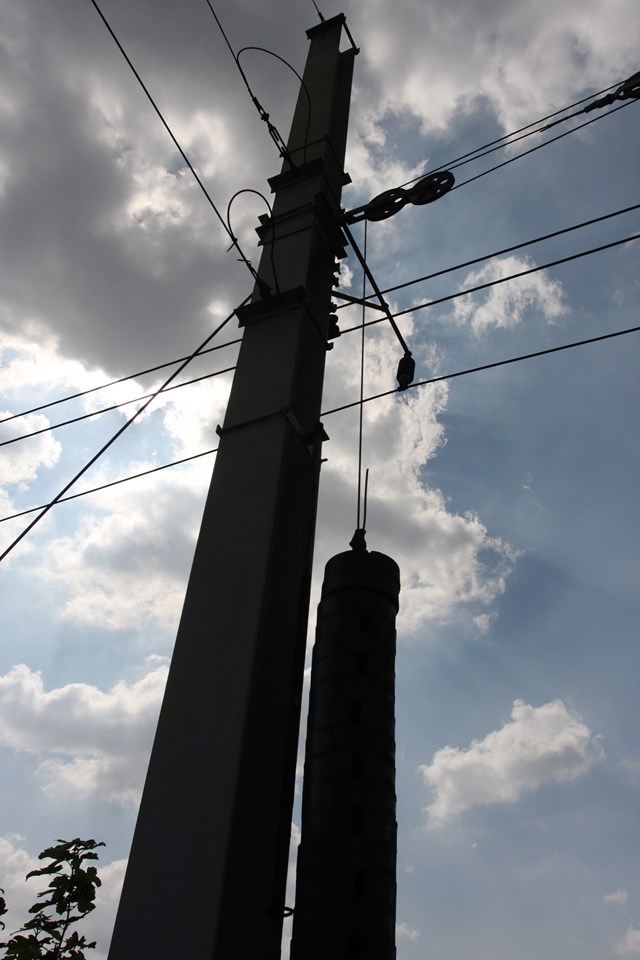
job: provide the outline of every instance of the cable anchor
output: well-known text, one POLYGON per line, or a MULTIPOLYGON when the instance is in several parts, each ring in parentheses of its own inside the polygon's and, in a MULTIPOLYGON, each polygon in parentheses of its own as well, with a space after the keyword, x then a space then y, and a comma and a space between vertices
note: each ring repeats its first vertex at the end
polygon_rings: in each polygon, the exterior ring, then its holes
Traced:
POLYGON ((640 71, 628 78, 613 92, 588 105, 582 112, 587 113, 595 109, 604 107, 612 104, 617 100, 640 99, 640 71))

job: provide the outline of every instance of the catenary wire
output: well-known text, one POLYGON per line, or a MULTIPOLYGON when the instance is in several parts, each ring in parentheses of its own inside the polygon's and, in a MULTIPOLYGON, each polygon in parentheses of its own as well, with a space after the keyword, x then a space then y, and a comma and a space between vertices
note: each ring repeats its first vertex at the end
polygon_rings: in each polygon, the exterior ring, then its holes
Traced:
MULTIPOLYGON (((562 345, 506 359, 485 364, 453 373, 434 377, 409 384, 406 388, 407 390, 440 382, 531 359, 618 337, 626 335, 640 331, 640 326, 633 327, 562 345)), ((398 387, 369 397, 361 401, 357 400, 322 412, 321 416, 325 417, 354 407, 362 403, 366 403, 402 392, 398 387)))
MULTIPOLYGON (((281 62, 290 69, 299 81, 300 87, 304 92, 307 100, 307 105, 308 109, 303 154, 303 163, 306 162, 306 153, 309 142, 312 104, 310 94, 307 86, 303 78, 287 60, 275 52, 260 46, 245 46, 239 50, 237 55, 238 61, 242 53, 249 51, 255 51, 262 52, 273 57, 281 62)), ((284 152, 281 151, 281 156, 289 162, 291 166, 295 166, 289 152, 285 146, 284 152)), ((270 115, 266 114, 267 122, 270 115)))
MULTIPOLYGON (((522 132, 545 122, 592 99, 596 98, 620 85, 619 81, 596 93, 583 98, 544 117, 523 126, 514 131, 487 143, 480 147, 461 155, 446 163, 439 164, 430 172, 435 172, 446 169, 451 169, 452 166, 457 165, 462 161, 480 154, 499 143, 505 147, 509 145, 508 141, 522 132)), ((411 185, 424 177, 425 172, 399 186, 404 187, 411 185)))
MULTIPOLYGON (((550 267, 565 263, 627 243, 640 238, 640 234, 634 234, 619 240, 615 241, 553 261, 491 281, 433 300, 393 313, 393 317, 397 318, 419 310, 428 308, 485 289, 489 288, 514 279, 531 274, 550 267)), ((385 321, 387 316, 368 321, 365 326, 369 326, 385 321)), ((342 336, 360 329, 360 324, 342 331, 342 336)))
MULTIPOLYGON (((306 93, 309 104, 309 121, 310 119, 310 100, 308 91, 301 78, 292 66, 282 57, 267 48, 251 46, 242 48, 236 53, 233 49, 227 34, 210 0, 205 0, 232 56, 253 103, 257 110, 260 117, 267 125, 269 133, 278 150, 281 157, 295 167, 285 142, 279 132, 250 86, 248 79, 240 63, 240 55, 247 50, 258 50, 275 57, 293 71, 300 81, 306 93)), ((308 141, 309 124, 307 127, 306 141, 308 141)))
MULTIPOLYGON (((604 216, 495 252, 384 290, 380 293, 388 293, 477 263, 540 241, 637 209, 640 205, 635 205, 604 216)), ((636 235, 631 237, 560 260, 550 262, 523 272, 515 274, 410 308, 394 315, 396 317, 412 311, 442 303, 530 273, 626 242, 638 238, 636 235)), ((13 420, 86 395, 190 359, 189 357, 183 357, 89 389, 29 409, 1 420, 0 424, 13 420)), ((110 411, 126 404, 142 400, 150 395, 142 395, 134 399, 83 415, 1 443, 0 446, 85 419, 110 411)), ((174 389, 233 370, 235 368, 231 367, 168 388, 174 389)), ((198 356, 240 343, 241 337, 223 344, 201 351, 198 356)), ((341 331, 342 335, 360 330, 361 324, 341 331)), ((365 327, 383 321, 387 317, 365 322, 365 327)), ((337 309, 350 306, 351 302, 338 305, 337 309)), ((334 296, 341 297, 340 291, 335 291, 334 296)))
MULTIPOLYGON (((505 144, 496 146, 479 153, 467 159, 461 160, 447 168, 450 170, 457 169, 462 166, 488 155, 507 146, 510 146, 538 133, 542 133, 554 125, 548 125, 548 126, 536 129, 516 137, 505 144)), ((573 127, 569 130, 564 132, 561 136, 567 136, 587 124, 581 124, 573 127)), ((545 141, 541 146, 549 144, 560 138, 560 136, 545 141)), ((618 108, 592 119, 601 119, 609 113, 616 112, 618 108)), ((525 155, 532 150, 526 151, 521 155, 525 155)), ((573 113, 572 118, 580 114, 574 114, 573 113)))
MULTIPOLYGON (((67 502, 78 498, 87 495, 104 490, 131 480, 137 479, 199 458, 210 455, 218 451, 218 447, 212 449, 188 456, 172 462, 165 464, 116 480, 60 498, 57 503, 67 502)), ((0 523, 18 518, 42 509, 45 505, 32 507, 5 517, 0 518, 0 523)))
MULTIPOLYGON (((534 238, 455 265, 412 280, 404 282, 382 290, 382 295, 425 281, 465 268, 526 247, 594 224, 599 223, 620 215, 640 209, 640 204, 635 204, 622 209, 543 235, 534 238)), ((341 296, 338 291, 333 296, 341 296)))
MULTIPOLYGON (((100 409, 76 416, 67 420, 46 426, 25 434, 0 441, 0 447, 7 446, 14 443, 95 417, 147 399, 157 394, 148 393, 126 401, 122 401, 100 409)), ((237 367, 234 366, 200 376, 160 390, 160 394, 168 393, 174 390, 234 371, 237 367)))
MULTIPOLYGON (((5 558, 68 491, 73 485, 132 424, 146 409, 157 395, 170 384, 173 380, 224 327, 236 315, 233 310, 216 328, 193 352, 142 405, 90 459, 59 492, 9 545, 0 555, 0 562, 5 558)), ((243 305, 250 300, 250 296, 243 301, 243 305)))
POLYGON ((500 169, 541 149, 548 146, 557 141, 572 134, 589 125, 605 118, 615 113, 624 108, 632 105, 635 101, 630 100, 607 112, 575 126, 568 130, 510 158, 464 181, 455 184, 451 189, 449 193, 479 179, 496 170, 500 169))
POLYGON ((270 250, 270 260, 277 294, 281 293, 276 270, 274 254, 275 240, 275 229, 273 223, 273 213, 271 205, 265 196, 259 191, 253 188, 243 188, 235 193, 229 201, 227 208, 227 222, 231 231, 231 224, 230 217, 231 207, 236 198, 242 194, 251 193, 256 195, 262 199, 269 211, 270 224, 272 232, 270 250))
MULTIPOLYGON (((412 383, 406 389, 412 389, 444 381, 527 360, 626 335, 640 331, 640 326, 629 328, 566 344, 478 366, 412 383)), ((146 471, 116 480, 106 484, 65 497, 60 497, 53 505, 90 494, 140 477, 166 469, 215 452, 217 448, 197 454, 150 469, 146 471)), ((398 388, 394 389, 324 411, 320 416, 329 416, 347 409, 402 392, 398 388)), ((1 518, 0 522, 5 522, 35 511, 43 509, 43 507, 33 507, 26 510, 1 518)))
MULTIPOLYGON (((635 204, 598 217, 531 239, 417 278, 381 290, 382 295, 442 276, 460 269, 470 267, 482 262, 573 231, 640 209, 640 204, 635 204)), ((108 382, 25 410, 0 420, 0 426, 14 419, 36 413, 62 403, 80 398, 87 395, 160 370, 181 362, 187 358, 181 357, 176 359, 108 382)), ((222 344, 213 346, 200 352, 199 357, 241 343, 242 338, 237 338, 222 344)), ((348 302, 337 304, 337 310, 352 305, 353 301, 350 297, 348 302)), ((347 299, 346 295, 337 290, 333 292, 334 297, 347 299)))
MULTIPOLYGON (((189 357, 181 357, 174 360, 107 382, 67 396, 56 399, 10 416, 0 420, 0 425, 20 417, 26 416, 65 402, 74 400, 136 378, 170 367, 189 359, 189 357)), ((210 353, 230 346, 234 346, 243 342, 241 337, 200 351, 197 356, 204 356, 210 353)))
POLYGON ((148 89, 103 13, 96 0, 90 0, 137 80, 187 166, 231 241, 232 247, 236 248, 240 258, 252 275, 262 293, 266 294, 269 288, 258 276, 250 261, 246 257, 240 248, 238 240, 229 229, 223 217, 205 186, 168 124, 148 89))
MULTIPOLYGON (((358 441, 358 462, 357 485, 357 517, 356 528, 360 530, 361 505, 362 465, 363 431, 363 405, 361 404, 359 410, 358 441)), ((365 320, 366 283, 367 279, 366 273, 363 269, 362 284, 362 326, 361 345, 360 368, 360 399, 363 400, 364 394, 365 328, 364 324, 365 320)), ((365 220, 364 227, 363 250, 363 255, 366 263, 367 251, 367 221, 365 220)))

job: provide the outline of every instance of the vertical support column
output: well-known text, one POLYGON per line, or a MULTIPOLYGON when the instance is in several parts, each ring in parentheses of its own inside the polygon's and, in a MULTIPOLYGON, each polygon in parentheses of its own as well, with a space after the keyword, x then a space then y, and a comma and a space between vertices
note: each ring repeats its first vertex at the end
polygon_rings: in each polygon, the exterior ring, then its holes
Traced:
POLYGON ((337 227, 354 51, 338 51, 344 19, 341 15, 314 28, 303 82, 311 95, 311 127, 306 94, 299 98, 288 146, 294 162, 271 181, 275 194, 272 221, 262 225, 264 250, 258 274, 273 290, 267 298, 257 286, 251 304, 238 313, 244 335, 197 546, 145 786, 109 956, 110 960, 272 960, 279 957, 290 833, 322 432, 319 420, 333 267, 343 250, 341 232, 337 227))
POLYGON ((326 567, 313 656, 303 789, 301 843, 299 849, 291 960, 395 960, 397 826, 395 784, 395 624, 400 586, 398 565, 390 558, 379 553, 358 549, 332 557, 326 567))

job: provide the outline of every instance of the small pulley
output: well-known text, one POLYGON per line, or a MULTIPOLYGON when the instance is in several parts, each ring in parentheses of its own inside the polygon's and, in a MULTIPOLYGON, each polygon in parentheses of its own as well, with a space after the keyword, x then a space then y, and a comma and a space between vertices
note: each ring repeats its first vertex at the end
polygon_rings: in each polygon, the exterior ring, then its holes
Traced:
POLYGON ((434 202, 440 198, 452 188, 455 182, 454 176, 449 170, 444 170, 425 177, 416 183, 408 192, 409 201, 415 205, 422 205, 434 202))
POLYGON ((372 222, 378 222, 387 219, 403 208, 407 202, 407 192, 402 188, 394 188, 386 191, 374 198, 365 208, 365 219, 372 222))
POLYGON ((415 361, 410 353, 406 353, 399 361, 397 373, 397 380, 400 390, 405 390, 413 381, 415 373, 415 361))
POLYGON ((400 187, 388 190, 378 195, 362 208, 358 208, 346 215, 345 223, 353 223, 363 219, 374 222, 385 220, 398 212, 408 203, 416 205, 423 205, 434 202, 451 190, 455 182, 454 174, 447 170, 442 170, 429 175, 421 179, 414 185, 407 189, 400 187))

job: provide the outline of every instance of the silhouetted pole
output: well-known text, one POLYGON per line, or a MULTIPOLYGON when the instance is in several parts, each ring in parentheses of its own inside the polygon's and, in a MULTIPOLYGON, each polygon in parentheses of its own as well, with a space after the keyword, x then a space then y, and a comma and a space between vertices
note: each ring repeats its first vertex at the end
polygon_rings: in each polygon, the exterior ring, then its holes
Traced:
POLYGON ((275 193, 273 220, 260 229, 265 246, 258 274, 273 290, 266 299, 257 284, 251 304, 238 312, 244 335, 175 647, 109 955, 110 960, 266 960, 279 957, 293 796, 322 433, 319 419, 335 258, 344 254, 338 218, 355 47, 339 53, 344 17, 340 15, 307 31, 311 44, 288 144, 291 161, 270 183, 275 193))
POLYGON ((354 550, 336 555, 327 562, 318 615, 312 666, 303 787, 301 837, 298 856, 291 960, 395 960, 397 830, 395 782, 395 684, 396 618, 400 588, 399 569, 394 560, 381 553, 366 551, 364 540, 354 537, 354 550))

